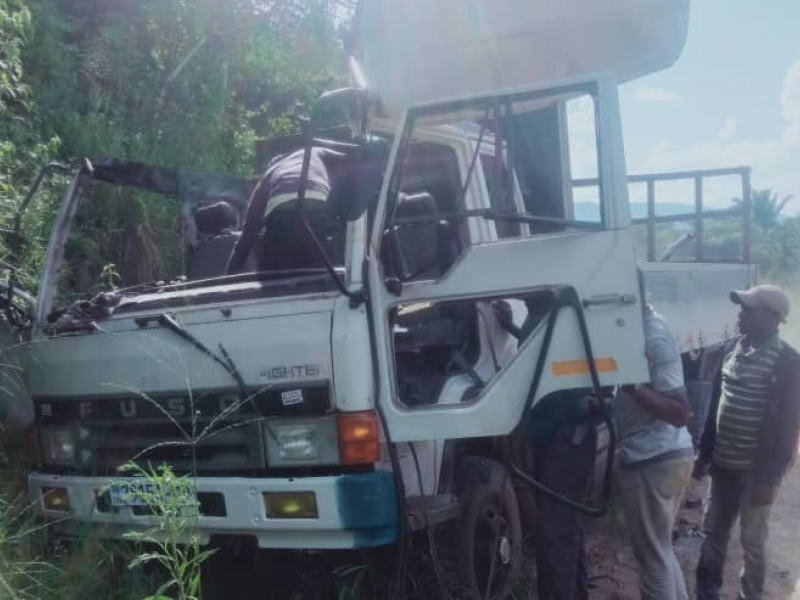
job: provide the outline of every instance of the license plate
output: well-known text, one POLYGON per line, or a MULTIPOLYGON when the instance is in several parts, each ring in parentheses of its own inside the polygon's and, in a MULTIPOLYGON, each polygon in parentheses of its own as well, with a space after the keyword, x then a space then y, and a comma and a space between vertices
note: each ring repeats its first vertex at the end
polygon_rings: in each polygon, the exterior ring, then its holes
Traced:
POLYGON ((151 480, 144 479, 140 481, 127 481, 115 482, 111 484, 108 491, 111 504, 118 507, 133 506, 174 505, 175 503, 188 504, 193 502, 196 498, 196 490, 190 482, 170 483, 167 489, 161 488, 164 484, 151 480))

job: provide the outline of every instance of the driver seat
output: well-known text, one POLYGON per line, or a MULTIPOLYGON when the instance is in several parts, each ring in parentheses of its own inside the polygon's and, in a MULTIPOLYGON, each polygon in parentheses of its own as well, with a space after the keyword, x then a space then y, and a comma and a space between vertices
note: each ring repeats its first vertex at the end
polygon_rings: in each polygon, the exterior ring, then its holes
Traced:
POLYGON ((206 237, 194 247, 189 258, 187 266, 187 276, 189 280, 199 280, 221 276, 225 274, 227 262, 239 236, 235 229, 237 225, 237 216, 233 207, 227 202, 223 201, 196 209, 194 214, 195 224, 198 232, 206 237))

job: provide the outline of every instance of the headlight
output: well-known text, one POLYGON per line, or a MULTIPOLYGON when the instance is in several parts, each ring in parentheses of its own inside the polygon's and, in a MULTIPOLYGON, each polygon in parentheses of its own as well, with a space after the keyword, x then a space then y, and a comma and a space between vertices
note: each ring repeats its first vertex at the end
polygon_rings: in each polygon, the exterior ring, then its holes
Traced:
POLYGON ((265 423, 265 432, 267 451, 267 458, 269 466, 332 465, 338 463, 338 448, 336 422, 333 417, 322 417, 306 419, 279 419, 271 420, 265 423))
POLYGON ((42 429, 41 433, 42 453, 42 461, 44 465, 69 466, 74 466, 75 462, 76 445, 75 432, 71 427, 50 427, 42 429))
POLYGON ((276 426, 274 430, 277 440, 277 445, 280 459, 287 461, 304 461, 317 459, 319 456, 317 440, 317 427, 313 425, 287 425, 285 426, 276 426))

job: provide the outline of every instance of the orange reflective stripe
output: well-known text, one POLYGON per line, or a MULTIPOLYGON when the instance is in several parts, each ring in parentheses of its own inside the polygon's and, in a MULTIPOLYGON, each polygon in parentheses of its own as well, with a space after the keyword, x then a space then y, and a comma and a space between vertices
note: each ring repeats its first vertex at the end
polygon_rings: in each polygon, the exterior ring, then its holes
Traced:
MULTIPOLYGON (((560 377, 565 376, 586 375, 590 374, 589 362, 586 360, 573 360, 571 361, 557 361, 552 363, 552 369, 553 375, 560 377)), ((595 360, 595 366, 598 373, 606 373, 618 371, 618 365, 615 359, 611 358, 600 358, 595 360)))

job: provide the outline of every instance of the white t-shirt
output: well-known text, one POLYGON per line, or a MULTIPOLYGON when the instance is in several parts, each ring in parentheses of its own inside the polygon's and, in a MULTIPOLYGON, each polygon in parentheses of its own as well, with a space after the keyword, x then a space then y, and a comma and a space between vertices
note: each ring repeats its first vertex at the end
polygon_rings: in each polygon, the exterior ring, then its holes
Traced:
MULTIPOLYGON (((620 392, 615 401, 615 413, 620 440, 621 462, 622 466, 631 466, 639 463, 693 454, 693 446, 691 437, 686 427, 676 427, 657 418, 624 392, 620 392)), ((672 333, 663 317, 648 305, 644 319, 646 351, 650 368, 651 388, 658 392, 688 404, 681 359, 672 333)))

